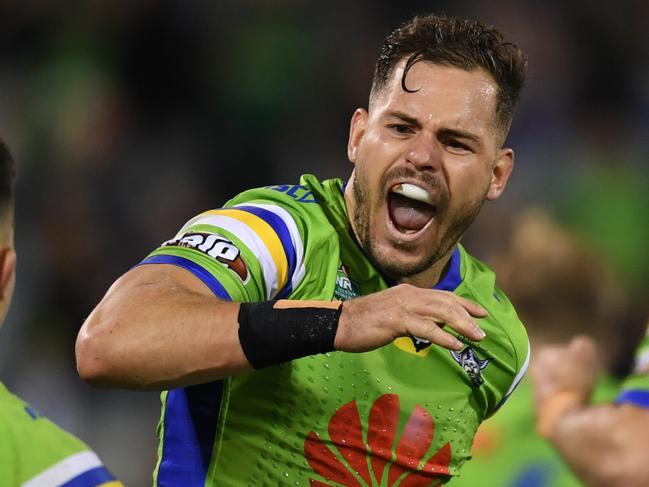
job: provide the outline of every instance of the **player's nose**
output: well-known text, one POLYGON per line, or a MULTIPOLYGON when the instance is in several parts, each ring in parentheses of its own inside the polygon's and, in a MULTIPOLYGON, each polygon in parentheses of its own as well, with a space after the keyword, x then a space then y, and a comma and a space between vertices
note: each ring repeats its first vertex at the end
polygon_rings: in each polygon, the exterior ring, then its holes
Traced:
POLYGON ((407 161, 421 171, 436 171, 440 168, 441 158, 440 147, 436 140, 428 134, 421 132, 417 136, 412 138, 410 146, 406 155, 407 161))

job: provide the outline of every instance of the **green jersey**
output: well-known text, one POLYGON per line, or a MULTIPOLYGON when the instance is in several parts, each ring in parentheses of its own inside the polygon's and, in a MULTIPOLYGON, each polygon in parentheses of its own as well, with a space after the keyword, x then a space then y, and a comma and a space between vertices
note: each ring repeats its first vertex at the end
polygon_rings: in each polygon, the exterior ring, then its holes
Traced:
POLYGON ((647 332, 637 348, 636 352, 634 370, 624 381, 616 401, 619 404, 632 404, 639 407, 645 408, 649 408, 649 328, 647 332))
POLYGON ((0 382, 0 485, 7 487, 96 487, 123 487, 121 482, 116 481, 97 456, 83 443, 38 413, 29 405, 8 391, 4 385, 0 382))
MULTIPOLYGON (((403 337, 384 347, 365 353, 332 352, 308 357, 210 383, 163 392, 159 458, 154 477, 157 486, 213 486, 425 486, 445 483, 471 455, 472 440, 479 423, 495 412, 523 377, 530 351, 526 334, 508 299, 495 286, 493 273, 458 245, 436 289, 451 291, 479 303, 490 313, 479 322, 487 337, 479 344, 468 342, 462 352, 452 352, 417 338, 403 337)), ((285 298, 296 300, 343 300, 380 291, 391 285, 375 268, 352 237, 340 180, 318 181, 314 176, 303 176, 299 185, 283 185, 245 191, 220 209, 205 212, 189 221, 176 236, 147 257, 143 263, 171 264, 183 267, 205 283, 219 299, 246 302, 285 298)))

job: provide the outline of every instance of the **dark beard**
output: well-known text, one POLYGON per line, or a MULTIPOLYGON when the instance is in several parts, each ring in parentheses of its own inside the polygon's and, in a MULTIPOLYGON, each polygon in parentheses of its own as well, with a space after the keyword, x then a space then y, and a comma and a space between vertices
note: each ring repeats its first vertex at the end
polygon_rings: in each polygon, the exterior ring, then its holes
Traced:
MULTIPOLYGON (((386 276, 394 280, 398 280, 418 274, 428 269, 447 254, 477 217, 484 203, 488 189, 485 190, 482 196, 475 200, 467 203, 460 210, 449 228, 442 237, 438 245, 427 258, 409 266, 405 266, 380 257, 374 245, 370 225, 370 202, 364 184, 360 182, 359 173, 355 174, 352 187, 355 203, 355 213, 353 217, 353 230, 362 249, 377 270, 386 276)), ((401 244, 396 246, 404 250, 409 250, 410 244, 401 244)), ((445 199, 444 209, 449 205, 445 199)), ((381 195, 383 199, 388 195, 381 195)), ((441 211, 437 210, 439 216, 441 211)))

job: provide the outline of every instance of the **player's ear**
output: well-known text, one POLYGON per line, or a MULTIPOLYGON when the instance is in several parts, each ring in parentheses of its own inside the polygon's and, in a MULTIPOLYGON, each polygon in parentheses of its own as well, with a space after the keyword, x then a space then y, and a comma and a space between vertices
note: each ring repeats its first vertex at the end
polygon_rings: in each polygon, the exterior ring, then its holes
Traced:
POLYGON ((487 195, 487 200, 495 200, 501 195, 505 188, 514 166, 514 151, 509 148, 502 148, 492 168, 490 185, 487 195))
POLYGON ((15 250, 11 247, 3 247, 0 251, 0 302, 3 302, 8 299, 11 299, 11 294, 13 290, 13 286, 12 286, 16 268, 16 255, 15 250))
POLYGON ((355 164, 358 147, 364 135, 368 116, 368 112, 364 109, 358 107, 355 111, 351 119, 348 146, 348 157, 351 162, 355 164))

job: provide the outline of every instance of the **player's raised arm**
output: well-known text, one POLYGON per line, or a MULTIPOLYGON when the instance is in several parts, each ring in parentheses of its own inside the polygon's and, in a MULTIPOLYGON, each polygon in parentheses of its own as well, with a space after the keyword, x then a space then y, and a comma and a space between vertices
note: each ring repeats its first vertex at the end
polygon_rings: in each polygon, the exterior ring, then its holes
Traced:
POLYGON ((403 285, 349 301, 343 306, 341 302, 283 300, 241 304, 217 299, 208 287, 188 271, 174 265, 147 265, 134 268, 116 281, 83 325, 78 337, 76 350, 78 369, 83 379, 97 386, 153 389, 173 388, 211 381, 250 370, 336 349, 351 352, 369 351, 390 343, 397 337, 413 335, 450 349, 459 350, 464 346, 458 339, 442 329, 444 324, 473 341, 485 337, 471 316, 482 317, 487 314, 479 305, 448 292, 424 289, 403 285))
POLYGON ((148 265, 134 268, 116 281, 82 326, 76 344, 77 367, 82 378, 96 386, 159 389, 213 380, 250 368, 238 342, 237 331, 238 304, 217 299, 203 283, 181 267, 170 265, 148 265))

